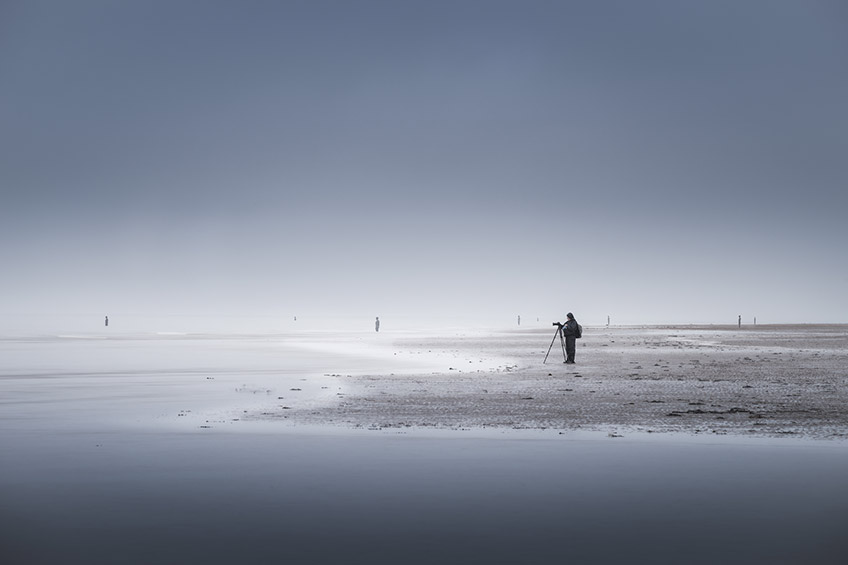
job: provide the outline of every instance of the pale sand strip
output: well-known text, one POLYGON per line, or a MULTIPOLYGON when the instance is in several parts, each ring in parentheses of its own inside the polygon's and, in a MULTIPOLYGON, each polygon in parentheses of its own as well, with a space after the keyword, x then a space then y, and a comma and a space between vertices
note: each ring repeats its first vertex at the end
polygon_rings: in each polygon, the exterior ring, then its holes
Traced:
MULTIPOLYGON (((848 326, 793 326, 742 328, 713 326, 617 328, 586 328, 584 339, 578 340, 577 366, 564 365, 558 339, 546 365, 541 364, 553 335, 552 330, 532 329, 481 336, 454 335, 437 338, 403 338, 393 341, 399 357, 444 359, 445 370, 428 374, 337 376, 347 392, 335 404, 319 410, 286 411, 288 422, 360 428, 492 428, 576 430, 671 432, 848 439, 848 326)), ((255 416, 264 419, 283 418, 283 414, 272 411, 255 416)))

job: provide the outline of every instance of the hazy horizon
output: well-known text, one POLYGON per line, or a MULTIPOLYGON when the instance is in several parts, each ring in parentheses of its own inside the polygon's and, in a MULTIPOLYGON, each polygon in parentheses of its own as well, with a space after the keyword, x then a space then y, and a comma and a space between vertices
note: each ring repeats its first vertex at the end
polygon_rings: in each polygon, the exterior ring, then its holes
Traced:
POLYGON ((77 316, 236 316, 410 318, 552 321, 571 311, 587 324, 698 323, 791 323, 847 323, 848 161, 848 10, 842 2, 558 2, 530 1, 386 2, 82 2, 6 2, 0 9, 0 263, 3 273, 0 313, 4 326, 77 316))

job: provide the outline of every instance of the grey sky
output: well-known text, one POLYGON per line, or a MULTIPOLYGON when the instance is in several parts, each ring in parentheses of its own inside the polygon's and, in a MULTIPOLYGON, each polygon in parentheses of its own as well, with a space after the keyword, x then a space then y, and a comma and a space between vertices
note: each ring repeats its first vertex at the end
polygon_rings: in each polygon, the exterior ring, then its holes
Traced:
POLYGON ((558 318, 571 309, 586 323, 686 322, 734 322, 737 314, 767 322, 848 322, 848 221, 848 10, 843 2, 558 2, 552 1, 292 2, 26 1, 0 4, 0 258, 4 278, 0 314, 118 312, 300 315, 479 315, 489 319, 558 318))

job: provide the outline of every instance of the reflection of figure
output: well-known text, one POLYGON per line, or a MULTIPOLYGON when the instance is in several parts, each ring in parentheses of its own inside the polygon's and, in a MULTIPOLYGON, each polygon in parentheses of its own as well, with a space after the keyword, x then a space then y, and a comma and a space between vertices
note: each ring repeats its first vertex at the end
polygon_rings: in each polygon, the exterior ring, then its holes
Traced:
POLYGON ((376 317, 375 326, 375 331, 379 333, 380 323, 379 317, 376 317))
POLYGON ((578 324, 571 312, 567 313, 567 319, 566 323, 562 325, 562 334, 565 339, 566 354, 567 356, 565 363, 571 364, 575 364, 576 340, 578 333, 578 324))
POLYGON ((105 318, 105 325, 107 328, 109 324, 109 320, 107 315, 105 318))

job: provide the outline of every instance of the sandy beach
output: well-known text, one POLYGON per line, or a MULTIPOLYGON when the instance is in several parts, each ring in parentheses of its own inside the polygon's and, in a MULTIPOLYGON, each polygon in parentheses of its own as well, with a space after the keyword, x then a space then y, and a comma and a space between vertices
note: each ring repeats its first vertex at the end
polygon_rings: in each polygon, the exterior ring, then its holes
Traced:
POLYGON ((538 328, 480 335, 459 332, 451 336, 394 338, 395 357, 441 364, 441 371, 426 374, 390 375, 328 376, 336 389, 345 389, 335 404, 316 411, 289 406, 284 410, 265 411, 253 417, 379 429, 404 428, 597 430, 616 435, 630 432, 776 436, 848 439, 848 325, 801 325, 797 326, 708 326, 588 328, 578 343, 576 366, 564 365, 561 344, 556 338, 544 365, 554 330, 538 328))
POLYGON ((848 520, 848 452, 845 448, 846 328, 837 325, 746 329, 712 327, 588 328, 578 346, 577 366, 563 365, 558 342, 542 365, 553 331, 542 327, 505 331, 287 332, 256 335, 128 332, 2 337, 0 344, 0 559, 5 564, 294 563, 681 563, 842 563, 848 549, 841 526, 848 520))

